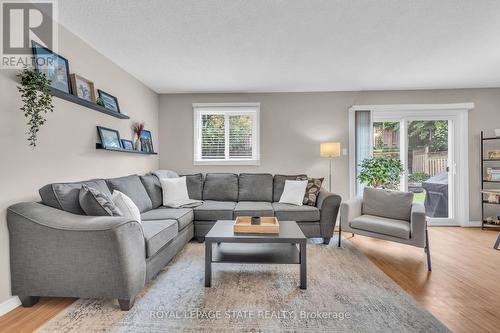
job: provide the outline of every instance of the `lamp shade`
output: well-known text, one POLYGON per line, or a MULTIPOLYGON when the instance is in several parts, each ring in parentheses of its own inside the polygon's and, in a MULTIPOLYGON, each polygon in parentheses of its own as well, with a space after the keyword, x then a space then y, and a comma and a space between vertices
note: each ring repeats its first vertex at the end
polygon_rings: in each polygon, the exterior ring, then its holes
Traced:
POLYGON ((320 156, 323 157, 328 157, 330 158, 335 157, 339 157, 340 155, 340 143, 336 142, 326 142, 320 144, 320 156))

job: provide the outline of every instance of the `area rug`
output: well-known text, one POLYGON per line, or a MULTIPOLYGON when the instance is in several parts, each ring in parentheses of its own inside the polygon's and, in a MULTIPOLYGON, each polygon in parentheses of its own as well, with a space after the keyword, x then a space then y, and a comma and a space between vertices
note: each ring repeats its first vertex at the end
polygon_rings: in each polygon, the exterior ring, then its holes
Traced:
POLYGON ((127 312, 120 311, 116 301, 84 299, 78 300, 38 330, 38 332, 352 332, 449 332, 446 327, 418 304, 349 242, 345 240, 341 249, 333 245, 326 246, 312 242, 308 243, 308 290, 299 289, 299 267, 295 265, 252 265, 214 264, 211 288, 204 288, 204 244, 190 242, 174 259, 139 295, 133 308, 127 312))

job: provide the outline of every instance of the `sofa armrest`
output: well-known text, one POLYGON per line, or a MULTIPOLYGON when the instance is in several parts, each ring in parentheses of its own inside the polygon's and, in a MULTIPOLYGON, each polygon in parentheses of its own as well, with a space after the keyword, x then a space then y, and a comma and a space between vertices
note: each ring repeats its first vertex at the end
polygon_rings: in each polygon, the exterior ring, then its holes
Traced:
POLYGON ((319 192, 316 205, 320 212, 320 229, 321 237, 326 238, 331 238, 333 235, 340 205, 341 201, 341 197, 322 188, 319 192))
POLYGON ((425 247, 425 233, 427 226, 427 221, 424 204, 419 203, 414 203, 412 204, 410 220, 411 225, 410 236, 416 246, 425 247))
POLYGON ((54 296, 67 297, 132 299, 143 287, 145 283, 146 268, 145 243, 141 224, 129 218, 121 217, 96 217, 73 214, 38 203, 31 202, 17 204, 8 208, 7 215, 10 243, 12 294, 27 296, 54 296))
POLYGON ((342 202, 340 210, 341 210, 341 214, 340 221, 342 230, 346 231, 350 230, 350 222, 357 217, 362 216, 362 198, 356 198, 342 202))

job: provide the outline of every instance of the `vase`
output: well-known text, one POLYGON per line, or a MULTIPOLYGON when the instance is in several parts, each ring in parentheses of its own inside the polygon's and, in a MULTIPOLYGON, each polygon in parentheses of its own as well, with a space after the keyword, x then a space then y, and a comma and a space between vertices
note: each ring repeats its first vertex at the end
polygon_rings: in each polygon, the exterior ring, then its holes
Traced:
POLYGON ((134 145, 134 149, 138 151, 141 151, 142 150, 142 146, 141 141, 140 139, 136 139, 134 145))

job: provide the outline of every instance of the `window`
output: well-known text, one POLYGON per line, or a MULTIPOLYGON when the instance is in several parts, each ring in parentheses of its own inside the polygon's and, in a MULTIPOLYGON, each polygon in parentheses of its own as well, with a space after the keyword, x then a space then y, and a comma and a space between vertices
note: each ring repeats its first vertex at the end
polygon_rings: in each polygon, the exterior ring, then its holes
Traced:
POLYGON ((240 103, 236 104, 193 104, 194 118, 194 165, 211 164, 258 165, 260 160, 259 149, 259 118, 260 104, 256 103, 240 103))

